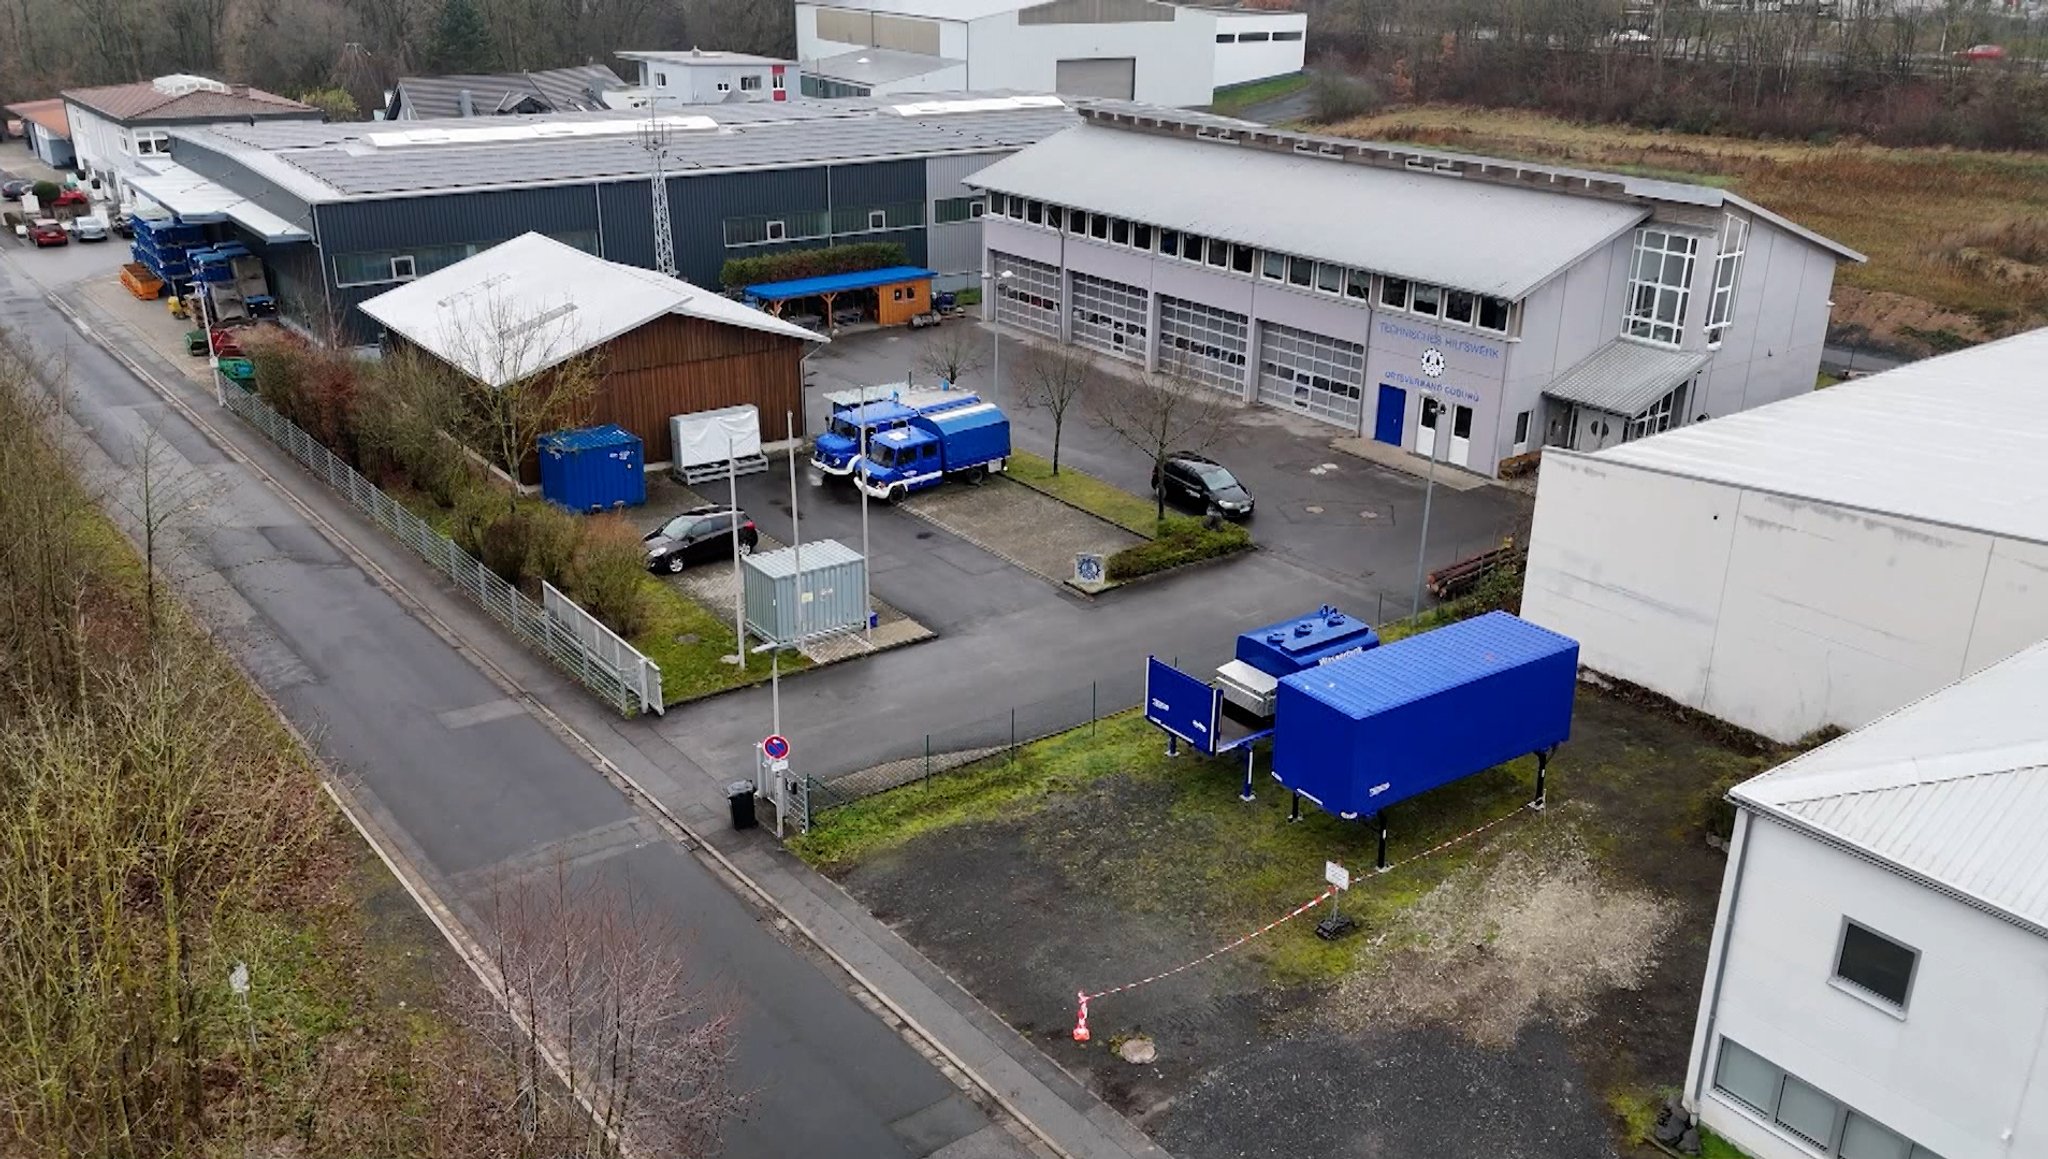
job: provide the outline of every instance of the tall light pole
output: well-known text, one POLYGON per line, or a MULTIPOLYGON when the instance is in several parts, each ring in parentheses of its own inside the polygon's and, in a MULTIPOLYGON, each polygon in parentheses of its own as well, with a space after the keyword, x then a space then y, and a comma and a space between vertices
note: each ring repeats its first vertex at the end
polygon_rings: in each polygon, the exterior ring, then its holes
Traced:
POLYGON ((986 317, 991 325, 993 347, 992 366, 992 395, 1000 389, 1000 324, 998 316, 998 300, 1002 283, 1015 276, 1011 270, 1003 270, 998 273, 984 272, 982 276, 987 285, 987 292, 984 301, 987 308, 986 317))
POLYGON ((1425 565, 1434 483, 1439 451, 1447 439, 1444 420, 1447 409, 1439 396, 1425 395, 1423 401, 1424 410, 1434 405, 1435 413, 1431 428, 1433 432, 1426 486, 1414 592, 1413 614, 1419 621, 1425 573, 1425 565))

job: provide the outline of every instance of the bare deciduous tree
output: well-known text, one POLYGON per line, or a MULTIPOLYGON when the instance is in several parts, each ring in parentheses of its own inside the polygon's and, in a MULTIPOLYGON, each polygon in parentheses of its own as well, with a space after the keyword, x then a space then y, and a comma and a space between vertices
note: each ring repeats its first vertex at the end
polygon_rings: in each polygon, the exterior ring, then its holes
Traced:
POLYGON ((447 362, 454 369, 465 422, 457 435, 515 481, 520 478, 522 466, 533 458, 539 436, 583 423, 588 417, 604 371, 597 356, 585 351, 576 308, 570 302, 539 309, 517 305, 493 293, 478 301, 455 328, 447 362))
POLYGON ((746 1100, 730 1083, 736 1015, 730 1000, 695 983, 675 929, 606 884, 577 883, 566 864, 558 862, 549 873, 495 889, 488 911, 492 989, 483 992, 467 974, 454 980, 451 992, 479 1031, 500 1044, 511 1089, 500 1092, 519 1121, 526 1154, 613 1157, 629 1145, 649 1155, 707 1155, 717 1152, 725 1126, 746 1100))
POLYGON ((1053 475, 1059 473, 1064 422, 1070 411, 1092 392, 1100 375, 1092 354, 1080 346, 1063 345, 1032 345, 1023 358, 1019 384, 1024 405, 1047 411, 1053 423, 1051 466, 1053 475))
POLYGON ((172 562, 165 552, 170 526, 187 513, 205 493, 204 480, 182 469, 183 461, 152 426, 137 443, 132 491, 121 499, 121 505, 132 520, 142 548, 146 629, 152 646, 157 642, 160 614, 159 577, 172 562))
POLYGON ((978 330, 958 325, 941 327, 924 341, 916 357, 917 368, 955 387, 960 386, 963 378, 980 372, 987 365, 984 344, 978 330))
POLYGON ((1158 520, 1165 517, 1164 488, 1157 486, 1162 465, 1175 451, 1201 452, 1221 439, 1233 410, 1226 395, 1190 374, 1184 365, 1175 362, 1133 378, 1110 374, 1101 375, 1092 392, 1097 422, 1142 453, 1151 465, 1158 520))

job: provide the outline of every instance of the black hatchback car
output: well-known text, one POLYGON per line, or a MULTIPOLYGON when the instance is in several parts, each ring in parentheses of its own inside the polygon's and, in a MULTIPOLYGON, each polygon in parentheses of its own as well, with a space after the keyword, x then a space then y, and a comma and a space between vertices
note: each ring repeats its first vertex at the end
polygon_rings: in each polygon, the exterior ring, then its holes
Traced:
POLYGON ((1155 492, 1162 492, 1168 501, 1208 511, 1214 510, 1229 518, 1240 519, 1251 517, 1254 506, 1253 496, 1226 468, 1203 456, 1189 452, 1178 452, 1169 456, 1153 473, 1152 484, 1155 492))
POLYGON ((757 526, 743 511, 723 506, 706 506, 685 511, 643 536, 647 566, 654 571, 682 572, 690 564, 732 558, 735 521, 738 526, 737 538, 739 555, 750 554, 758 542, 757 526))

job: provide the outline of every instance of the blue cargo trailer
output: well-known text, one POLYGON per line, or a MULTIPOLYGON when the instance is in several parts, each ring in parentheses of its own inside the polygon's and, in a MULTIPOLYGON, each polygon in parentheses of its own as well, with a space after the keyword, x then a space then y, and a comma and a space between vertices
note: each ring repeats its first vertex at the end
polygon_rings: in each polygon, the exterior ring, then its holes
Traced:
POLYGON ((1384 861, 1384 810, 1395 803, 1530 753, 1539 755, 1536 807, 1541 807, 1548 754, 1569 736, 1577 671, 1578 643, 1504 612, 1493 612, 1307 669, 1279 680, 1271 773, 1281 784, 1342 818, 1382 813, 1382 865, 1384 861))
POLYGON ((597 512, 620 506, 639 506, 647 501, 642 440, 614 424, 591 428, 554 432, 538 439, 542 495, 548 500, 577 512, 597 512))
POLYGON ((1327 604, 1313 612, 1241 634, 1236 640, 1235 659, 1273 677, 1283 677, 1311 668, 1347 652, 1376 647, 1380 642, 1372 626, 1327 604))

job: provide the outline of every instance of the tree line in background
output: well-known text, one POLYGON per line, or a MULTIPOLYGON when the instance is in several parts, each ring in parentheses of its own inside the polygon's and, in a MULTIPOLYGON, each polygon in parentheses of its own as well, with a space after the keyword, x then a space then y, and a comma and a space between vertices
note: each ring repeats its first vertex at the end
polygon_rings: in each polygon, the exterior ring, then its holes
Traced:
POLYGON ((1856 135, 1889 144, 2006 148, 2048 147, 2048 22, 2003 13, 1988 0, 1845 0, 1825 4, 1775 0, 1307 0, 1311 42, 1325 65, 1315 96, 1317 120, 1340 120, 1392 104, 1429 101, 1535 108, 1590 122, 1625 122, 1658 128, 1817 140, 1856 135), (2004 60, 1971 60, 1959 54, 1976 44, 2000 44, 2004 60))
POLYGON ((0 0, 0 101, 47 98, 66 88, 131 82, 174 72, 196 73, 293 96, 340 90, 364 116, 382 104, 382 92, 401 76, 463 71, 515 71, 600 63, 619 68, 618 50, 704 47, 787 55, 794 50, 793 5, 763 0, 410 0, 0 0))

